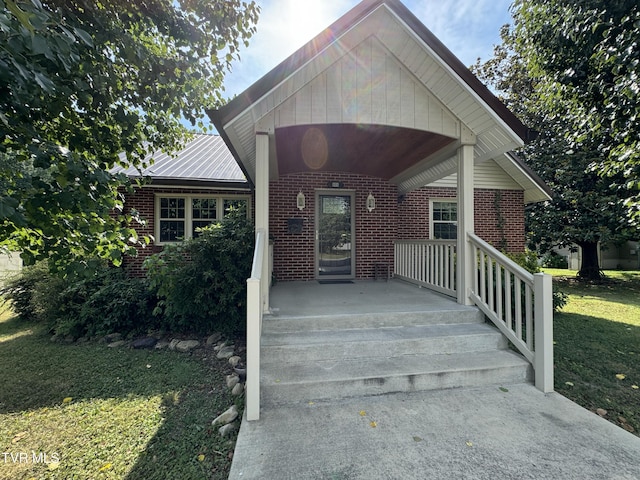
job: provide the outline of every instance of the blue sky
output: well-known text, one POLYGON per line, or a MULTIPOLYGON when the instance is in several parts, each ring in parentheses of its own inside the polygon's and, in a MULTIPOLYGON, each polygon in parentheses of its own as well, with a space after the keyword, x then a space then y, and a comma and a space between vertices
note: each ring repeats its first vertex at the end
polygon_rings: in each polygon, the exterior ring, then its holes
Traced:
MULTIPOLYGON (((249 47, 241 51, 241 61, 235 64, 231 73, 226 75, 224 95, 230 97, 240 93, 357 4, 360 0, 256 0, 262 8, 256 34, 252 39, 249 47)), ((500 27, 511 20, 509 9, 512 0, 401 0, 466 66, 473 64, 479 56, 484 61, 491 56, 494 44, 500 43, 499 32, 500 27)))

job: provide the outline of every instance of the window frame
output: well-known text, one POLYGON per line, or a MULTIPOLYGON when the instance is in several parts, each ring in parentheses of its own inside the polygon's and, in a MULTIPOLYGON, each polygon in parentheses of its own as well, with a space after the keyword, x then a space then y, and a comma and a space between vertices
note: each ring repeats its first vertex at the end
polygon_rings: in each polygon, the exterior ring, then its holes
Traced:
POLYGON ((242 200, 246 201, 247 207, 247 217, 250 217, 251 205, 251 197, 248 195, 235 194, 225 195, 218 194, 176 193, 156 193, 154 200, 154 245, 164 245, 175 244, 188 239, 193 238, 195 232, 193 226, 193 221, 207 221, 207 219, 193 219, 193 201, 204 199, 216 199, 216 218, 211 220, 211 224, 224 218, 225 212, 224 205, 226 201, 242 200), (185 221, 184 239, 172 241, 161 241, 160 236, 160 227, 162 221, 185 221), (184 199, 185 203, 185 217, 178 219, 161 218, 161 203, 162 199, 184 199))
POLYGON ((457 233, 458 219, 459 207, 457 197, 452 198, 433 198, 429 199, 429 238, 432 240, 448 240, 452 241, 457 239, 457 233), (455 204, 456 208, 456 221, 435 221, 434 216, 434 203, 442 203, 455 204), (456 229, 456 238, 452 239, 442 239, 436 238, 435 233, 435 229, 434 227, 436 223, 441 224, 447 223, 455 225, 456 229))

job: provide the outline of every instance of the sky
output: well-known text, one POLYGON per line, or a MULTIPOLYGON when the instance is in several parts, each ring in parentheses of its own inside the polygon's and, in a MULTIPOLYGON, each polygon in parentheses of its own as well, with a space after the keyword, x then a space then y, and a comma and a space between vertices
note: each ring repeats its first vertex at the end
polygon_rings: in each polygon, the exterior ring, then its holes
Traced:
MULTIPOLYGON (((225 78, 225 96, 230 97, 239 94, 352 8, 358 4, 360 0, 256 0, 262 9, 257 25, 257 33, 251 38, 249 47, 240 51, 241 61, 233 64, 233 70, 225 78)), ((467 66, 474 64, 479 56, 483 60, 489 59, 493 51, 493 45, 500 43, 499 28, 511 20, 509 9, 512 0, 402 0, 406 7, 410 10, 467 66)))

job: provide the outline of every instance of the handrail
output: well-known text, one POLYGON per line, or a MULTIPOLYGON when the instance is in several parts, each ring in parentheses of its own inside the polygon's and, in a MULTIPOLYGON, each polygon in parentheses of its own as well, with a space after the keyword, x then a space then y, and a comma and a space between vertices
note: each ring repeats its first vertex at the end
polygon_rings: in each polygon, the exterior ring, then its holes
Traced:
POLYGON ((545 392, 553 392, 553 344, 552 333, 553 311, 552 279, 550 275, 541 274, 531 274, 492 246, 472 233, 468 233, 468 239, 473 247, 474 253, 471 260, 477 262, 477 273, 474 277, 469 295, 472 300, 534 367, 536 387, 545 392))
POLYGON ((456 240, 395 240, 394 245, 394 277, 422 286, 429 288, 449 296, 456 297, 456 270, 455 266, 456 256, 456 240))
POLYGON ((266 231, 262 229, 256 229, 254 255, 251 276, 247 281, 247 355, 246 400, 246 411, 248 420, 258 420, 260 412, 260 358, 262 323, 264 295, 262 284, 266 231))

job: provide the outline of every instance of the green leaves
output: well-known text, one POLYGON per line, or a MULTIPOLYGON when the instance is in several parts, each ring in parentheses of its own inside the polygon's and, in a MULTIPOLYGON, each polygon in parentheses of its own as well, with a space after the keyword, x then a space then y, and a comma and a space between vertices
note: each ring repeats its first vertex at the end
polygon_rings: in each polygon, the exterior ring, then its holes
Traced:
MULTIPOLYGON (((640 33, 640 5, 634 0, 611 2, 603 0, 589 0, 577 3, 569 3, 558 0, 516 0, 513 9, 515 24, 515 46, 522 58, 526 58, 527 69, 542 95, 539 101, 549 113, 563 120, 567 126, 565 132, 567 140, 573 147, 588 142, 600 152, 600 158, 594 162, 601 174, 613 176, 622 175, 628 180, 627 187, 631 187, 640 177, 640 81, 640 50, 637 43, 640 33)), ((630 195, 630 213, 640 225, 640 194, 630 195)))
POLYGON ((55 0, 0 0, 0 174, 3 190, 3 212, 16 218, 0 224, 0 244, 23 250, 28 261, 53 256, 56 263, 96 254, 118 263, 131 246, 127 215, 111 212, 118 201, 119 190, 128 188, 127 178, 107 173, 117 164, 139 164, 155 150, 174 151, 188 136, 181 119, 185 118, 196 124, 205 116, 205 109, 221 104, 220 86, 228 66, 225 55, 253 35, 259 9, 254 2, 195 0, 184 2, 154 2, 152 8, 143 2, 63 2, 55 0))

